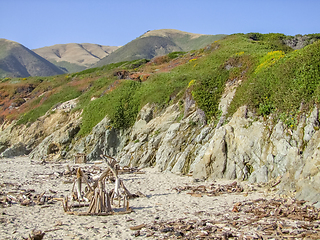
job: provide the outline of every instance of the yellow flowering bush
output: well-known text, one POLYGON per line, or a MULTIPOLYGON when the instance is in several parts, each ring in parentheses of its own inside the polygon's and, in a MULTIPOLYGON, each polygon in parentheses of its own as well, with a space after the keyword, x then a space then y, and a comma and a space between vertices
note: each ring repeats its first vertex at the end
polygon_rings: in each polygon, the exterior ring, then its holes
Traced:
POLYGON ((240 56, 244 54, 244 51, 234 54, 237 56, 240 56))
POLYGON ((257 73, 263 69, 267 68, 271 66, 277 62, 277 61, 285 56, 285 53, 282 51, 271 51, 273 52, 268 52, 266 56, 261 59, 260 64, 257 68, 256 67, 255 73, 257 73))
POLYGON ((195 80, 194 79, 190 81, 188 85, 188 88, 195 84, 195 80))

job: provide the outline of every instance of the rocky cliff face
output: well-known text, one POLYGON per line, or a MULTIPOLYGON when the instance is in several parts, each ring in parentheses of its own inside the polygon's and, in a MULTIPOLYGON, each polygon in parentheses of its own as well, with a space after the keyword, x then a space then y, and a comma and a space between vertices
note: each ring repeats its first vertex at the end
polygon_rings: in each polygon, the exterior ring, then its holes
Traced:
POLYGON ((71 113, 71 109, 75 107, 77 102, 76 100, 71 100, 55 107, 52 111, 47 113, 45 116, 41 117, 34 123, 26 125, 17 125, 13 122, 9 124, 4 123, 0 128, 0 152, 2 157, 10 157, 28 154, 33 158, 43 158, 50 155, 57 159, 65 154, 63 151, 68 144, 70 144, 77 133, 80 129, 81 117, 80 119, 81 112, 71 113))
MULTIPOLYGON (((218 124, 205 124, 202 113, 192 101, 185 101, 185 107, 178 104, 172 105, 162 112, 156 111, 155 107, 148 104, 140 112, 136 122, 130 130, 120 131, 111 127, 108 118, 104 118, 92 131, 90 135, 79 139, 76 135, 81 126, 80 113, 71 113, 70 109, 77 103, 71 101, 58 106, 54 113, 43 117, 29 126, 17 126, 13 124, 1 127, 0 146, 1 156, 5 157, 26 154, 35 159, 47 158, 58 159, 71 159, 76 152, 85 152, 89 160, 95 160, 100 159, 100 154, 106 154, 116 157, 122 165, 138 166, 140 167, 153 166, 162 171, 169 171, 179 174, 189 174, 198 179, 232 179, 247 180, 251 182, 267 182, 276 178, 281 178, 281 182, 278 186, 280 193, 289 195, 294 194, 299 198, 314 202, 318 201, 320 194, 320 135, 318 117, 318 110, 316 106, 308 116, 302 116, 299 124, 295 130, 288 129, 285 124, 280 121, 276 122, 272 117, 268 119, 259 119, 247 110, 246 106, 241 107, 226 124, 224 119, 228 103, 234 92, 230 91, 222 100, 220 106, 222 116, 218 124)), ((320 207, 320 202, 316 206, 320 207)))
POLYGON ((142 166, 154 166, 163 171, 169 171, 179 174, 190 174, 197 179, 232 179, 247 180, 251 182, 267 182, 276 178, 282 178, 279 188, 280 193, 290 195, 297 193, 296 196, 301 199, 306 199, 312 202, 318 201, 320 192, 319 184, 320 180, 319 164, 320 142, 318 127, 318 111, 316 107, 309 116, 302 117, 296 130, 290 130, 280 121, 276 123, 271 118, 267 120, 255 120, 245 106, 239 109, 228 123, 217 128, 210 125, 199 126, 199 116, 196 110, 185 118, 177 122, 180 112, 177 105, 173 105, 162 115, 149 121, 141 119, 137 121, 131 133, 129 142, 119 154, 118 158, 123 165, 142 166))

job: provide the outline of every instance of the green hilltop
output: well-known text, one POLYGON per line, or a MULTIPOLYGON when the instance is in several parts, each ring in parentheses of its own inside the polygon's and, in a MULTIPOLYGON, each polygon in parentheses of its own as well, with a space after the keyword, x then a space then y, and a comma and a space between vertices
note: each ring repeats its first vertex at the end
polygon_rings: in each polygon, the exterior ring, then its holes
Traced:
POLYGON ((199 49, 217 40, 224 38, 226 35, 221 34, 219 35, 210 35, 196 34, 170 29, 163 29, 161 30, 157 30, 149 31, 113 52, 109 55, 99 61, 95 66, 101 66, 112 63, 123 61, 130 61, 138 59, 151 59, 155 57, 178 51, 189 51, 199 49))
POLYGON ((78 136, 84 136, 90 132, 94 126, 107 115, 111 120, 113 126, 119 129, 132 126, 140 109, 147 103, 153 103, 160 109, 173 103, 179 103, 182 109, 187 95, 194 99, 198 107, 203 110, 206 116, 207 122, 216 122, 219 118, 221 113, 218 109, 218 104, 223 93, 231 87, 236 87, 236 93, 230 105, 227 117, 232 115, 239 106, 246 105, 258 116, 265 117, 272 115, 274 119, 281 119, 291 128, 295 128, 299 120, 299 116, 320 102, 320 40, 320 35, 316 34, 303 36, 302 48, 295 50, 291 47, 302 37, 294 37, 273 33, 267 34, 252 33, 248 34, 233 34, 199 49, 186 52, 177 52, 154 58, 150 61, 144 59, 114 63, 72 74, 67 74, 50 77, 30 77, 25 79, 17 78, 12 79, 4 78, 0 84, 0 121, 17 119, 19 125, 34 121, 39 117, 45 114, 57 104, 78 97, 79 103, 73 111, 82 111, 82 125, 78 136))

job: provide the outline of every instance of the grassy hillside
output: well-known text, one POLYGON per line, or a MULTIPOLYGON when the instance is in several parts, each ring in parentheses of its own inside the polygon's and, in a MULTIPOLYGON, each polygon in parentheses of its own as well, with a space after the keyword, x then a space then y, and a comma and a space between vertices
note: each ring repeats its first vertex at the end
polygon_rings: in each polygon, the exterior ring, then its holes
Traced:
POLYGON ((84 70, 88 68, 86 66, 82 66, 74 63, 71 63, 67 61, 60 61, 58 62, 54 60, 50 60, 50 62, 59 67, 66 73, 70 73, 79 72, 84 70))
POLYGON ((310 110, 314 104, 319 104, 320 98, 320 43, 317 39, 317 35, 309 38, 307 46, 298 50, 294 50, 286 45, 284 41, 292 37, 281 34, 235 34, 215 42, 204 48, 186 53, 172 53, 165 56, 154 58, 150 62, 143 60, 126 61, 86 70, 78 73, 61 75, 54 77, 50 77, 19 79, 2 79, 0 86, 0 109, 2 121, 6 119, 19 119, 19 123, 25 123, 35 120, 53 107, 57 103, 78 97, 79 103, 74 111, 83 110, 82 117, 82 126, 79 135, 87 135, 93 127, 107 115, 111 119, 113 127, 126 128, 133 124, 140 109, 148 102, 157 104, 159 108, 166 106, 174 102, 178 102, 182 105, 186 94, 190 94, 196 101, 197 105, 205 112, 208 121, 215 122, 219 115, 218 104, 226 85, 239 84, 236 93, 229 110, 229 115, 233 114, 238 107, 246 104, 259 116, 273 115, 274 119, 281 119, 290 127, 295 128, 301 113, 310 110))
POLYGON ((151 59, 157 56, 165 55, 171 52, 180 51, 186 51, 195 50, 204 47, 209 44, 226 36, 227 35, 210 35, 194 34, 171 29, 165 29, 159 30, 149 31, 141 36, 122 47, 117 50, 101 60, 95 66, 100 66, 116 62, 123 61, 129 61, 137 59, 151 59))
POLYGON ((40 76, 50 76, 64 73, 61 69, 56 66, 38 55, 22 45, 18 43, 4 39, 0 39, 0 77, 17 77, 40 76))
POLYGON ((158 55, 164 55, 168 53, 177 51, 181 51, 183 50, 172 41, 172 40, 156 36, 151 36, 151 37, 139 39, 136 39, 115 51, 108 56, 97 63, 97 66, 100 66, 112 63, 123 61, 130 61, 138 59, 150 59, 158 55))

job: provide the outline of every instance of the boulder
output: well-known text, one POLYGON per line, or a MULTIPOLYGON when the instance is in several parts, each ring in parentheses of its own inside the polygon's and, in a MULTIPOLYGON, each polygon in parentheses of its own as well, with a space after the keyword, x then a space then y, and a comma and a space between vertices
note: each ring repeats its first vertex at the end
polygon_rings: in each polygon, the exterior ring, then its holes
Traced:
POLYGON ((13 145, 2 152, 0 156, 3 157, 7 158, 11 158, 13 157, 25 155, 29 154, 29 152, 26 148, 25 144, 24 144, 20 142, 18 143, 13 145))
POLYGON ((9 146, 9 144, 6 140, 6 142, 0 142, 0 153, 1 153, 6 150, 9 146))

